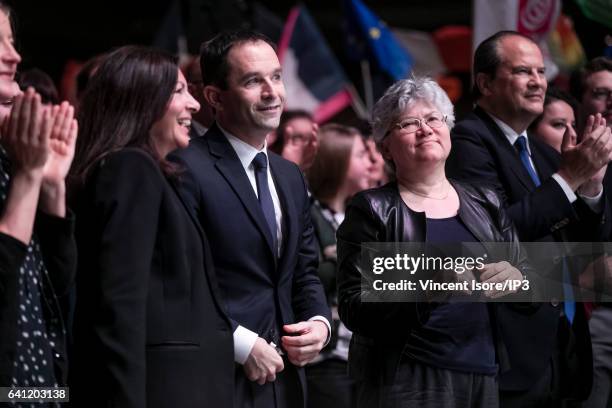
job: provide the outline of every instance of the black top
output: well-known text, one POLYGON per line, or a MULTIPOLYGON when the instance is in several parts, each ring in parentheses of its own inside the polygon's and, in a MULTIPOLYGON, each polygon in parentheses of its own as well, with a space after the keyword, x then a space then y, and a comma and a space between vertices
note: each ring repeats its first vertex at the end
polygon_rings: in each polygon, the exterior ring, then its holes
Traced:
MULTIPOLYGON (((62 314, 58 299, 67 293, 74 275, 76 255, 73 237, 74 218, 69 214, 66 218, 59 218, 39 212, 36 217, 32 239, 27 246, 7 235, 0 234, 0 334, 0 386, 50 386, 65 385, 66 366, 65 335, 62 314)), ((3 210, 10 186, 11 164, 5 151, 0 146, 0 213, 3 210)))
MULTIPOLYGON (((398 365, 404 357, 405 344, 413 330, 427 321, 429 305, 423 302, 370 302, 380 298, 379 293, 363 285, 364 279, 373 280, 376 276, 370 267, 364 267, 362 261, 362 242, 426 242, 426 213, 412 211, 402 200, 396 183, 390 183, 384 186, 356 194, 348 205, 345 218, 337 233, 338 251, 338 293, 340 318, 353 333, 350 354, 350 375, 358 380, 393 382, 398 365)), ((529 278, 533 272, 519 243, 516 230, 501 205, 499 197, 490 189, 482 185, 470 185, 450 180, 459 197, 460 205, 458 215, 466 227, 481 243, 506 242, 504 258, 529 278)), ((509 369, 507 348, 504 336, 499 334, 497 317, 505 308, 520 308, 524 313, 515 318, 529 320, 537 306, 530 303, 511 304, 498 302, 489 305, 495 336, 496 358, 501 370, 509 369)))
MULTIPOLYGON (((421 326, 416 328, 411 334, 406 344, 406 353, 414 359, 432 366, 460 371, 494 375, 497 371, 495 360, 495 351, 489 315, 487 305, 482 302, 462 302, 438 303, 431 311, 428 320, 421 326)), ((476 238, 464 225, 458 216, 440 219, 426 219, 427 243, 446 243, 477 242, 476 238)), ((444 256, 456 256, 446 252, 444 256)))
POLYGON ((99 407, 146 408, 225 406, 232 398, 234 369, 232 335, 229 324, 216 297, 216 283, 207 239, 196 221, 189 215, 169 180, 165 178, 155 160, 141 149, 127 148, 108 155, 97 164, 77 197, 77 212, 79 219, 76 232, 79 255, 74 333, 74 356, 71 360, 71 403, 76 407, 99 407))

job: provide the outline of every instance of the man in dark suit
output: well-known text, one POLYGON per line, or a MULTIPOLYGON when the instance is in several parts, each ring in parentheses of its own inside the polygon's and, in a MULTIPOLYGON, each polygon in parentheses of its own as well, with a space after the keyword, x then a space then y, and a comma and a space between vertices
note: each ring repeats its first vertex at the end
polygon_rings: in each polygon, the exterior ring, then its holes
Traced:
MULTIPOLYGON (((612 147, 611 135, 597 120, 580 144, 570 140, 567 131, 560 155, 546 145, 527 135, 526 128, 543 110, 544 96, 547 86, 542 55, 537 45, 532 40, 515 32, 500 32, 479 44, 474 57, 474 94, 477 104, 473 112, 455 126, 452 132, 452 151, 446 165, 449 177, 491 186, 498 192, 517 227, 522 241, 563 241, 596 240, 606 225, 601 214, 605 201, 602 197, 602 182, 599 170, 607 164, 612 147), (592 232, 591 236, 583 236, 586 231, 592 232)), ((497 319, 509 359, 509 370, 500 372, 500 395, 502 407, 557 407, 564 398, 584 399, 590 390, 592 364, 588 331, 582 308, 569 301, 562 304, 552 298, 548 303, 541 305, 533 315, 525 316, 508 307, 501 308, 497 319)), ((558 268, 553 279, 562 282, 562 268, 558 268)))
POLYGON ((278 126, 285 96, 280 64, 272 43, 263 35, 247 31, 221 33, 203 45, 201 55, 205 99, 216 111, 216 122, 203 138, 192 139, 189 147, 176 153, 174 158, 184 169, 181 178, 181 194, 199 220, 210 239, 216 272, 234 332, 234 354, 236 366, 234 407, 303 407, 305 400, 303 366, 314 358, 329 339, 331 318, 322 287, 316 271, 317 255, 309 213, 309 202, 303 177, 297 166, 266 149, 266 135, 278 126))

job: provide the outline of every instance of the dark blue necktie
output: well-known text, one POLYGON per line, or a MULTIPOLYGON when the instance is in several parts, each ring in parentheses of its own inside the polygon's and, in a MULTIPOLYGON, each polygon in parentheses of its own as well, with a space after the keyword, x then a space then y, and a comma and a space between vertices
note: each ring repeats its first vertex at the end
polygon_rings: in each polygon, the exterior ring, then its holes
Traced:
MULTIPOLYGON (((563 273, 563 289, 565 301, 564 302, 564 312, 571 325, 575 315, 575 302, 570 277, 568 265, 565 259, 563 259, 562 267, 563 273)), ((529 157, 529 153, 527 149, 527 142, 526 137, 521 135, 516 141, 515 145, 519 153, 522 163, 536 187, 540 186, 541 182, 535 170, 532 165, 529 157)))
POLYGON ((259 152, 252 161, 254 167, 259 201, 265 218, 271 234, 275 255, 277 250, 277 227, 274 206, 268 183, 267 171, 268 163, 267 158, 265 153, 259 152))
POLYGON ((536 172, 531 163, 527 146, 527 142, 526 137, 521 135, 518 138, 515 143, 515 145, 519 153, 519 155, 524 167, 527 171, 530 177, 534 183, 537 188, 541 183, 539 178, 536 172))

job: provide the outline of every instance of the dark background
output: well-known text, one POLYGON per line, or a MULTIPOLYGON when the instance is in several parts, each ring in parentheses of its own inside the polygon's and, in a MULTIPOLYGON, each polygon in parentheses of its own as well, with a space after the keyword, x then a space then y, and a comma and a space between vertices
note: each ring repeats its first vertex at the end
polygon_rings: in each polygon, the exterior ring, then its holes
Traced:
MULTIPOLYGON (((223 28, 250 27, 253 19, 253 0, 127 0, 42 2, 33 0, 9 1, 15 12, 17 46, 23 58, 20 70, 36 66, 47 72, 58 83, 68 58, 84 61, 92 56, 118 46, 131 43, 148 45, 154 44, 167 15, 172 9, 181 11, 181 19, 191 52, 196 53, 201 42, 223 28)), ((446 25, 472 25, 472 3, 468 0, 364 0, 365 4, 391 27, 431 31, 446 25)), ((356 63, 347 60, 343 52, 344 36, 342 29, 342 0, 308 0, 303 2, 312 14, 320 29, 356 87, 360 89, 360 71, 356 63)), ((563 11, 574 19, 576 29, 589 58, 600 55, 604 47, 603 38, 610 30, 584 17, 573 0, 563 0, 563 11)), ((294 2, 276 0, 259 2, 283 21, 294 2)), ((166 42, 174 43, 166 35, 166 42)))

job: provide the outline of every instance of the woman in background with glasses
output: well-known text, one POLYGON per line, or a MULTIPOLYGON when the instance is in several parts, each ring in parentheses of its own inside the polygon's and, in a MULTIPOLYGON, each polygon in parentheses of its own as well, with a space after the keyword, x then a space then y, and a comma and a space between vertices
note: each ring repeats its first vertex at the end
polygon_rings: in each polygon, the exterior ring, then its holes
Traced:
MULTIPOLYGON (((349 357, 350 373, 357 382, 359 407, 498 407, 497 375, 499 364, 497 352, 503 347, 495 333, 493 308, 482 302, 367 302, 378 298, 371 283, 385 275, 373 275, 372 268, 364 268, 361 262, 361 244, 375 242, 424 242, 430 244, 509 242, 508 261, 492 263, 473 273, 482 282, 498 282, 510 279, 522 280, 526 265, 520 251, 515 230, 493 190, 449 181, 445 173, 445 162, 451 149, 450 130, 454 123, 453 107, 446 93, 429 78, 413 78, 400 81, 390 87, 373 108, 373 136, 386 160, 395 170, 396 182, 357 194, 348 206, 345 219, 337 234, 339 305, 340 318, 353 333, 349 357)), ((421 280, 432 278, 427 271, 416 271, 421 280)), ((489 297, 508 296, 508 292, 486 292, 489 297)), ((482 244, 480 252, 486 254, 486 246, 482 244)), ((450 272, 451 280, 458 275, 450 272)))

